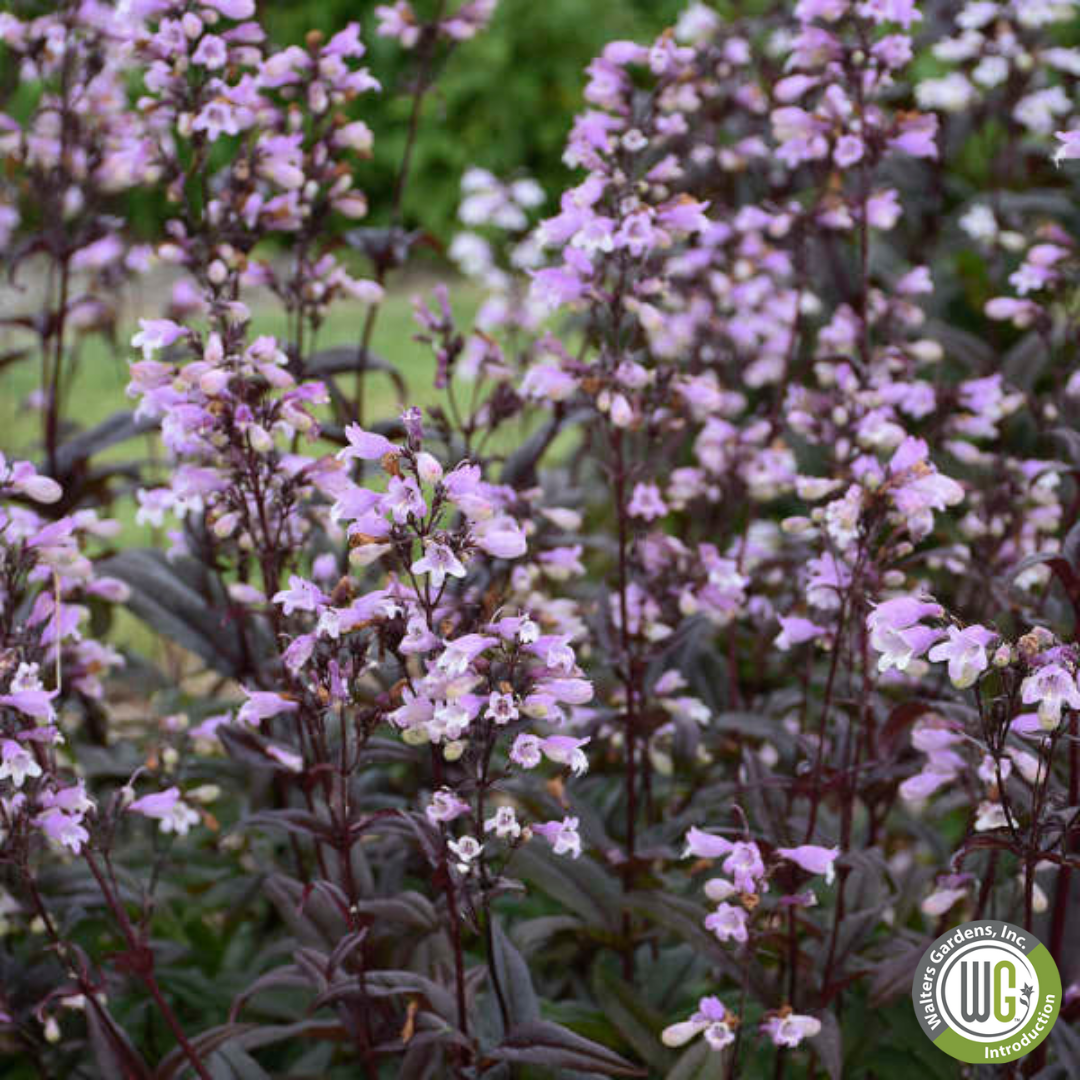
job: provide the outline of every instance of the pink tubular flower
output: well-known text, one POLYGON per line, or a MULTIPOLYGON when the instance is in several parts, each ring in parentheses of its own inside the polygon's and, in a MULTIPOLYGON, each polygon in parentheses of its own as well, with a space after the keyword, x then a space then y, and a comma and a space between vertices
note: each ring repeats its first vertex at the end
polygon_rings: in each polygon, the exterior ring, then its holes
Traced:
POLYGON ((899 788, 900 797, 908 801, 917 801, 925 799, 958 776, 958 769, 950 762, 935 762, 931 760, 921 771, 903 781, 899 788))
POLYGON ((532 769, 539 765, 542 759, 542 752, 541 741, 539 737, 530 733, 521 733, 516 736, 509 754, 510 760, 526 769, 532 769))
POLYGON ((953 685, 960 689, 970 687, 989 665, 986 649, 999 635, 978 624, 961 629, 951 625, 947 629, 949 640, 935 645, 928 654, 928 659, 934 662, 947 661, 949 675, 953 685))
POLYGON ((817 19, 829 22, 834 22, 844 15, 848 10, 850 5, 849 0, 798 0, 794 10, 795 17, 802 22, 807 23, 817 19))
POLYGON ((484 715, 499 725, 504 725, 518 718, 519 710, 512 694, 492 691, 489 698, 489 703, 484 715))
POLYGON ((899 597, 882 603, 872 610, 867 618, 871 645, 879 654, 878 669, 883 672, 892 667, 904 672, 912 660, 922 655, 942 635, 938 631, 922 626, 919 619, 944 615, 941 606, 932 601, 909 597, 899 597))
POLYGON ((1001 321, 1011 321, 1018 328, 1023 329, 1033 324, 1041 312, 1041 307, 1032 301, 1019 299, 1012 297, 996 297, 987 301, 984 307, 985 314, 991 319, 1001 321))
POLYGON ((925 112, 903 119, 897 126, 897 133, 889 141, 889 150, 898 150, 913 158, 926 158, 932 160, 937 159, 937 127, 940 123, 935 112, 925 112))
POLYGON ((692 827, 687 834, 687 843, 684 856, 694 855, 700 858, 724 858, 722 865, 725 872, 733 877, 737 891, 752 893, 756 891, 758 882, 766 874, 760 851, 754 842, 730 841, 692 827))
POLYGON ((395 522, 400 525, 406 524, 410 517, 423 518, 427 512, 427 506, 416 480, 412 477, 408 477, 404 480, 398 477, 391 477, 387 491, 380 503, 383 512, 390 511, 395 522))
POLYGON ((835 862, 841 853, 839 847, 827 848, 815 845, 801 845, 794 848, 779 848, 775 850, 778 855, 796 864, 809 873, 824 875, 826 883, 831 883, 835 878, 835 862))
POLYGON ((423 549, 423 554, 409 569, 415 573, 426 573, 430 576, 432 589, 443 589, 443 582, 448 578, 464 578, 465 569, 457 555, 449 549, 447 545, 430 539, 423 549))
POLYGON ((834 162, 841 168, 848 168, 858 162, 864 156, 865 148, 862 140, 856 135, 846 134, 838 140, 833 153, 834 162))
POLYGON ((531 825, 532 832, 545 838, 552 846, 554 853, 558 855, 569 854, 575 859, 579 857, 582 849, 580 836, 578 832, 579 821, 578 817, 566 817, 560 822, 553 821, 531 825))
POLYGON ((419 42, 420 29, 410 4, 405 0, 397 0, 393 5, 380 5, 375 8, 375 14, 378 21, 376 32, 379 36, 397 39, 404 48, 412 49, 419 42))
POLYGON ((39 688, 27 688, 4 695, 0 695, 0 704, 16 710, 21 713, 38 720, 50 721, 56 716, 51 702, 57 697, 59 691, 55 690, 49 691, 39 688))
POLYGON ((916 5, 916 0, 866 0, 858 6, 858 12, 862 17, 867 18, 876 23, 893 22, 898 24, 905 30, 909 30, 914 22, 921 21, 922 15, 916 5))
POLYGON ((488 518, 494 511, 489 485, 482 481, 479 467, 466 462, 462 462, 444 476, 443 485, 449 500, 455 504, 470 521, 476 521, 488 518))
POLYGON ((967 896, 969 890, 966 883, 957 882, 954 875, 938 881, 938 887, 922 901, 920 908, 923 913, 931 917, 939 917, 947 912, 956 904, 967 896))
POLYGON ((432 800, 425 810, 426 815, 433 824, 449 822, 469 812, 471 808, 448 788, 441 788, 432 794, 432 800))
POLYGON ((303 771, 303 759, 301 755, 284 747, 269 743, 265 748, 266 754, 290 773, 298 774, 303 771))
POLYGON ((778 649, 785 651, 795 646, 812 640, 827 633, 827 629, 803 617, 794 616, 779 618, 781 630, 773 642, 778 649))
POLYGON ((732 850, 733 842, 723 837, 715 836, 695 827, 691 827, 687 834, 684 858, 693 855, 699 858, 705 858, 714 859, 727 854, 732 850))
POLYGON ((880 652, 877 666, 879 671, 884 672, 891 668, 895 668, 899 671, 905 671, 913 660, 922 656, 926 651, 942 634, 937 630, 920 625, 916 625, 901 630, 883 629, 871 635, 871 645, 880 652))
POLYGON ((576 705, 582 705, 588 703, 593 698, 594 690, 591 682, 583 678, 548 678, 540 681, 536 686, 537 691, 548 695, 556 701, 562 703, 576 705))
POLYGON ((526 538, 517 522, 506 514, 472 524, 472 535, 477 546, 493 557, 505 559, 517 558, 525 554, 527 547, 526 538))
POLYGON ((941 617, 944 612, 942 606, 931 600, 923 600, 913 597, 901 597, 879 603, 867 616, 867 626, 872 632, 881 627, 897 630, 909 627, 927 617, 941 617))
POLYGON ((963 488, 954 480, 940 473, 928 460, 928 448, 925 441, 908 436, 899 446, 889 464, 890 475, 893 479, 893 499, 897 508, 905 517, 917 519, 915 524, 909 524, 909 528, 919 539, 932 530, 932 510, 941 511, 962 501, 964 496, 963 488))
POLYGON ((290 672, 296 673, 307 664, 313 653, 316 641, 316 634, 304 634, 294 639, 282 655, 283 662, 290 672))
POLYGON ((730 1018, 725 1007, 720 999, 714 996, 700 999, 698 1008, 688 1020, 668 1026, 662 1033, 661 1039, 665 1046, 675 1048, 680 1047, 698 1035, 703 1033, 710 1047, 715 1050, 720 1050, 734 1041, 734 1030, 729 1022, 730 1018))
POLYGON ((553 735, 542 739, 540 745, 544 755, 554 762, 570 766, 575 775, 580 775, 587 771, 589 766, 588 760, 584 752, 581 748, 591 741, 590 737, 578 739, 569 736, 553 735))
POLYGON ((410 617, 406 627, 406 632, 398 648, 404 655, 423 654, 430 652, 439 646, 440 642, 437 636, 430 630, 426 618, 418 612, 410 617))
POLYGON ((498 644, 498 638, 477 634, 469 634, 445 643, 446 646, 436 662, 438 669, 449 677, 454 678, 465 673, 476 657, 486 650, 498 644))
POLYGON ((0 745, 0 779, 10 779, 17 790, 21 787, 27 778, 35 778, 42 775, 42 769, 31 752, 14 740, 6 739, 0 745))
POLYGON ((192 825, 198 822, 199 814, 181 799, 179 790, 175 785, 164 791, 147 795, 132 802, 127 809, 158 821, 162 833, 173 833, 182 836, 188 833, 192 825))
POLYGON ((736 841, 722 864, 723 871, 731 876, 737 889, 747 893, 754 893, 757 889, 759 880, 764 877, 765 869, 759 848, 752 842, 736 841))
POLYGON ((664 516, 667 512, 667 507, 660 495, 659 488, 655 484, 639 483, 635 485, 632 497, 627 507, 627 513, 633 517, 638 517, 651 521, 664 516))
POLYGON ((1053 155, 1054 164, 1060 165, 1062 161, 1080 158, 1080 129, 1075 130, 1055 132, 1055 137, 1060 143, 1053 155))
POLYGON ((725 902, 719 905, 716 911, 709 915, 704 922, 705 927, 716 935, 721 942, 734 941, 741 943, 747 942, 749 937, 747 928, 748 914, 744 908, 734 906, 725 902))
POLYGON ((1080 709, 1080 690, 1073 675, 1060 664, 1050 663, 1041 667, 1025 679, 1022 685, 1022 700, 1024 704, 1038 703, 1038 715, 1040 723, 1045 730, 1052 730, 1060 725, 1062 709, 1066 706, 1075 710, 1080 709))
MULTIPOLYGON (((51 504, 59 501, 63 494, 63 489, 55 480, 39 474, 29 461, 17 461, 11 467, 6 479, 13 489, 42 504, 51 504)), ((4 484, 6 470, 3 455, 0 453, 0 487, 4 484)))
POLYGON ((796 1047, 806 1038, 812 1038, 821 1032, 821 1021, 813 1017, 794 1013, 787 1006, 777 1014, 770 1017, 761 1024, 761 1031, 770 1037, 778 1047, 796 1047))
POLYGON ((143 319, 139 319, 140 330, 133 336, 131 343, 133 347, 142 349, 144 360, 150 360, 154 352, 172 345, 186 332, 183 327, 167 319, 143 319))
POLYGON ((191 58, 192 62, 211 70, 215 70, 224 67, 228 60, 228 50, 225 41, 221 38, 213 34, 206 34, 201 38, 197 47, 191 58))
POLYGON ((276 593, 272 599, 273 603, 282 605, 283 611, 287 616, 298 610, 303 611, 314 612, 322 605, 328 602, 328 597, 312 583, 295 575, 290 575, 289 588, 276 593))
POLYGON ((457 859, 456 868, 460 874, 468 874, 473 870, 475 860, 482 854, 483 846, 475 837, 466 836, 459 839, 452 839, 447 842, 447 846, 457 859))
POLYGON ((46 809, 55 809, 75 817, 81 820, 84 815, 94 809, 94 804, 86 792, 84 784, 80 782, 64 788, 47 791, 40 796, 40 804, 46 809))
POLYGON ((298 703, 271 691, 253 691, 243 688, 248 698, 240 708, 237 715, 238 722, 258 726, 262 720, 272 718, 283 713, 291 713, 298 709, 298 703))
POLYGON ((399 450, 390 440, 381 435, 363 430, 358 423, 346 425, 345 434, 349 444, 336 455, 339 460, 349 461, 355 458, 367 461, 380 459, 389 454, 396 454, 399 450))
POLYGON ((49 839, 66 847, 74 854, 78 855, 89 838, 89 833, 81 823, 81 818, 66 813, 59 809, 53 808, 46 811, 35 820, 49 839))
POLYGON ((522 382, 521 391, 526 398, 556 401, 563 401, 572 396, 578 386, 578 379, 553 365, 539 364, 529 369, 522 382))
POLYGON ((498 838, 506 840, 516 840, 520 837, 522 830, 516 816, 516 812, 513 807, 504 805, 499 807, 493 815, 484 822, 484 833, 494 831, 498 838))
POLYGON ((255 0, 206 0, 207 4, 229 19, 237 20, 250 19, 255 15, 256 9, 255 0))

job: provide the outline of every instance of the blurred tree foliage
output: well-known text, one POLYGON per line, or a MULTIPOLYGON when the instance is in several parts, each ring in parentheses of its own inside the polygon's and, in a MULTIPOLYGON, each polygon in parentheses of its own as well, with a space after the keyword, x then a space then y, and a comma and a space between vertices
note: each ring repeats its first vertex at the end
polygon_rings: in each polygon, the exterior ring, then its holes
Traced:
MULTIPOLYGON (((550 194, 561 190, 570 175, 560 159, 572 117, 580 107, 585 67, 607 42, 621 37, 647 41, 674 22, 686 0, 501 0, 492 23, 480 37, 461 46, 448 59, 426 104, 404 208, 407 221, 446 241, 452 232, 460 176, 468 165, 484 166, 502 177, 519 172, 535 176, 550 194)), ((377 0, 261 0, 260 15, 271 36, 279 42, 300 42, 313 27, 330 33, 352 20, 360 21, 372 71, 383 82, 383 94, 367 96, 353 107, 356 116, 365 120, 376 134, 374 157, 358 181, 371 198, 371 224, 384 220, 390 203, 395 174, 406 139, 413 57, 396 43, 375 36, 377 0)), ((415 0, 418 13, 427 15, 426 0, 415 0)))

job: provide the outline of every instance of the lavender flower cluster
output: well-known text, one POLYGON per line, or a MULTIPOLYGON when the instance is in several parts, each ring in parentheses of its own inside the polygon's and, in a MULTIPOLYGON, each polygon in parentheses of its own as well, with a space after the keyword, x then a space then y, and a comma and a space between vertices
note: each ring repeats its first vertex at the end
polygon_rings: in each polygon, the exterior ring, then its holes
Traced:
MULTIPOLYGON (((391 203, 369 227, 364 164, 380 150, 363 110, 380 86, 356 23, 282 47, 269 41, 252 0, 66 0, 39 17, 0 12, 0 51, 21 93, 0 89, 0 241, 14 278, 35 279, 37 310, 5 320, 22 353, 40 359, 38 463, 0 459, 0 1021, 16 1052, 62 1075, 89 1049, 99 1076, 364 1075, 368 1077, 661 1076, 893 1075, 875 1053, 900 1038, 915 962, 937 934, 965 918, 1011 919, 1038 933, 1062 969, 1065 1024, 1080 1018, 1080 967, 1070 949, 1080 884, 1080 525, 1075 208, 1080 150, 1076 0, 801 0, 731 17, 696 1, 652 44, 613 40, 591 64, 563 159, 575 178, 561 194, 478 166, 459 176, 461 232, 438 241, 460 276, 415 301, 416 340, 432 354, 424 388, 405 384, 395 358, 375 354, 375 328, 423 239, 407 228, 410 163, 444 61, 489 28, 496 0, 380 5, 371 29, 403 50, 408 128, 391 203), (130 411, 81 433, 70 390, 84 342, 123 327, 130 411), (134 195, 156 198, 162 226, 147 240, 124 215, 134 195), (121 467, 99 452, 150 432, 151 454, 121 467), (123 636, 125 610, 166 652, 156 664, 123 636), (131 306, 148 271, 170 282, 161 309, 131 306), (389 374, 400 403, 373 416, 368 383, 389 374), (318 335, 345 317, 355 344, 320 350, 318 335), (469 326, 455 314, 454 287, 480 299, 469 326), (267 298, 284 317, 282 333, 262 332, 267 298), (155 540, 138 549, 121 519, 155 540)), ((1069 1069, 1068 1039, 1039 1046, 1033 1066, 1069 1069)))

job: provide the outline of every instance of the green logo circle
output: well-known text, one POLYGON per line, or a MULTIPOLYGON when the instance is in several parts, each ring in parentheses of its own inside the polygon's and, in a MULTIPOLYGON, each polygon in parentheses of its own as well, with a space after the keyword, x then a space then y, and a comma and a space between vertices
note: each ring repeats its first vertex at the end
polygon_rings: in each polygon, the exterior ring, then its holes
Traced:
POLYGON ((923 955, 915 972, 912 994, 916 1015, 925 1033, 941 1050, 961 1061, 974 1064, 996 1064, 1012 1061, 1029 1053, 1047 1037, 1059 1014, 1062 995, 1061 979, 1055 962, 1049 951, 1031 932, 1011 923, 994 920, 979 920, 964 923, 936 939, 923 955))

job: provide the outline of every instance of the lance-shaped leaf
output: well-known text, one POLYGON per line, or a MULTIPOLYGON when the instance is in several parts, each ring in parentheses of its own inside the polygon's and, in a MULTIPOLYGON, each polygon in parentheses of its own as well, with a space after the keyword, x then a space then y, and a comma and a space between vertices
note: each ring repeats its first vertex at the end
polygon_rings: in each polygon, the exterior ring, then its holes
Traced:
POLYGON ((502 929, 497 920, 492 927, 492 964, 507 1011, 508 1021, 513 1026, 530 1023, 540 1020, 540 1008, 528 965, 502 929))
MULTIPOLYGON (((192 652, 217 671, 232 678, 244 673, 246 659, 239 629, 228 617, 230 603, 220 583, 192 560, 182 559, 171 562, 160 552, 147 549, 135 549, 119 553, 99 564, 101 574, 118 577, 129 586, 131 593, 127 605, 137 616, 162 635, 192 652)), ((269 634, 253 634, 248 646, 257 652, 269 648, 269 634)))
POLYGON ((574 1069, 604 1076, 644 1077, 647 1073, 607 1047, 579 1035, 557 1024, 545 1021, 538 1021, 528 1024, 514 1026, 499 1046, 490 1051, 487 1056, 490 1060, 544 1066, 556 1070, 574 1069))
POLYGON ((408 971, 392 970, 366 972, 362 978, 351 978, 335 981, 315 1000, 313 1007, 318 1008, 348 997, 364 996, 371 997, 388 997, 418 995, 426 999, 430 1009, 449 1023, 456 1025, 456 1004, 450 991, 424 976, 408 971))
POLYGON ((132 411, 124 410, 114 413, 94 427, 75 436, 65 442, 58 448, 56 458, 57 478, 61 479, 90 458, 106 449, 154 429, 156 425, 152 420, 138 420, 132 411))

